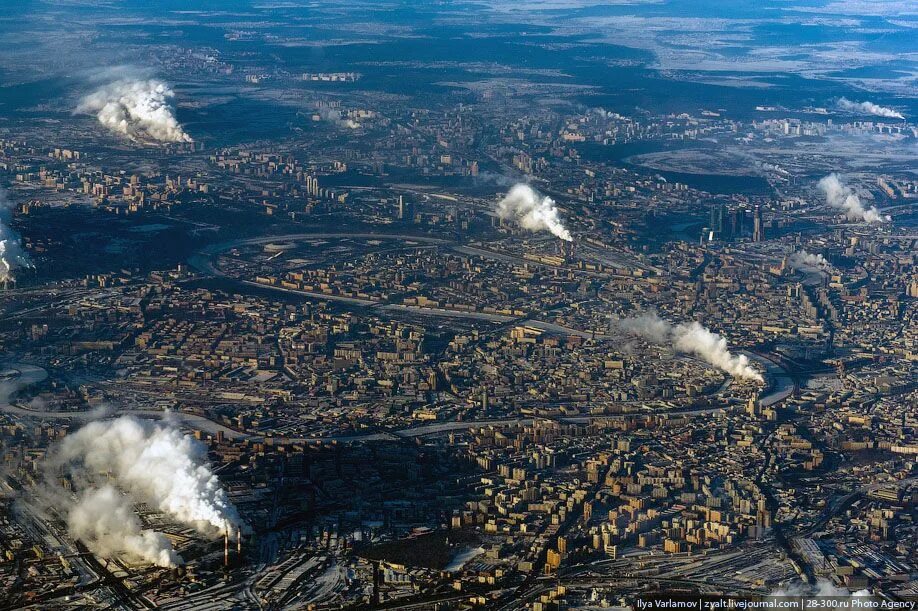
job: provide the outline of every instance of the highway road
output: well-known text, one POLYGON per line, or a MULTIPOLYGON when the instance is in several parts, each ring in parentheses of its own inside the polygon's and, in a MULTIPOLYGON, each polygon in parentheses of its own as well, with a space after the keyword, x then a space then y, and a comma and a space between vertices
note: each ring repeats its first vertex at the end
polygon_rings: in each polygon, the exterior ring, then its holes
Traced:
MULTIPOLYGON (((99 410, 72 412, 60 412, 44 410, 35 410, 19 405, 14 405, 9 401, 18 390, 43 382, 48 376, 48 372, 43 368, 25 363, 9 362, 0 366, 0 411, 17 416, 48 420, 59 419, 71 419, 77 421, 89 421, 105 417, 109 413, 99 410)), ((188 428, 204 431, 213 435, 221 431, 227 438, 234 439, 246 438, 248 436, 200 415, 181 412, 168 412, 161 410, 139 409, 137 410, 119 410, 116 415, 129 414, 142 418, 155 419, 172 418, 188 428)))
POLYGON ((88 421, 102 419, 109 416, 131 415, 143 419, 168 419, 176 421, 185 427, 190 429, 203 431, 213 435, 220 431, 229 439, 243 439, 252 437, 241 433, 200 415, 182 412, 146 409, 122 409, 115 412, 106 412, 98 410, 79 412, 55 412, 43 410, 33 410, 3 402, 0 406, 0 411, 19 416, 46 420, 61 419, 71 419, 77 421, 88 421))
MULTIPOLYGON (((46 420, 65 419, 84 422, 116 415, 132 415, 140 418, 155 419, 169 419, 188 429, 202 431, 214 436, 220 431, 227 439, 261 441, 264 437, 241 432, 201 415, 178 411, 169 411, 149 409, 122 409, 115 412, 93 411, 51 411, 31 408, 13 404, 9 400, 13 394, 22 388, 38 383, 47 378, 49 373, 40 367, 23 363, 7 363, 0 371, 9 373, 6 381, 0 379, 0 411, 17 416, 46 420)), ((525 426, 534 423, 534 418, 511 418, 507 419, 441 422, 403 428, 398 430, 364 434, 322 437, 295 437, 273 436, 277 442, 296 443, 352 443, 406 439, 442 434, 485 426, 525 426)), ((586 415, 557 418, 561 422, 575 424, 587 424, 593 420, 620 419, 625 415, 586 415)), ((661 414, 698 415, 724 412, 722 407, 698 409, 679 409, 668 412, 653 412, 661 414)))
MULTIPOLYGON (((57 419, 72 419, 78 421, 88 421, 116 415, 132 415, 140 418, 155 419, 169 418, 192 430, 200 430, 214 435, 221 430, 227 439, 261 441, 265 437, 242 433, 200 415, 181 412, 170 412, 149 409, 123 410, 110 414, 98 411, 84 412, 55 412, 43 410, 32 410, 3 401, 0 405, 0 411, 19 416, 48 420, 57 419)), ((317 437, 294 437, 274 436, 275 441, 281 443, 353 443, 389 440, 410 439, 487 426, 527 426, 535 422, 534 418, 512 418, 506 419, 444 422, 417 426, 386 432, 341 436, 317 437)), ((592 421, 608 419, 621 419, 625 415, 600 415, 596 416, 576 416, 557 418, 559 422, 573 424, 587 424, 592 421)), ((723 412, 722 407, 690 410, 674 410, 670 412, 653 412, 657 414, 671 413, 682 415, 697 415, 723 412)))

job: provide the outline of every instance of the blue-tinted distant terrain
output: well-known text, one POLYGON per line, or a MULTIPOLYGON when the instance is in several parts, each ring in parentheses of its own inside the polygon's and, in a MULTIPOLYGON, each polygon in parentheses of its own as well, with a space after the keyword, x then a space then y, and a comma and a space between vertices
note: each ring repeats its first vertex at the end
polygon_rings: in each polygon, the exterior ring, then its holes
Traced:
POLYGON ((0 119, 7 121, 54 117, 65 121, 100 71, 116 66, 164 77, 177 89, 179 119, 193 131, 214 141, 236 142, 281 135, 298 126, 296 88, 393 95, 433 103, 468 96, 471 101, 484 86, 539 93, 545 104, 554 103, 553 89, 583 104, 624 114, 713 111, 742 119, 752 116, 757 106, 779 106, 790 112, 831 106, 840 98, 864 98, 915 115, 918 13, 913 2, 804 1, 800 2, 628 1, 611 4, 587 1, 493 2, 194 2, 162 2, 142 7, 132 2, 26 2, 8 6, 0 23, 0 119), (290 80, 289 76, 321 72, 360 72, 359 82, 334 85, 290 80), (188 54, 199 60, 202 70, 191 74, 177 65, 187 66, 188 54), (246 73, 262 76, 257 83, 245 83, 246 73), (283 77, 285 95, 277 94, 277 84, 283 77))

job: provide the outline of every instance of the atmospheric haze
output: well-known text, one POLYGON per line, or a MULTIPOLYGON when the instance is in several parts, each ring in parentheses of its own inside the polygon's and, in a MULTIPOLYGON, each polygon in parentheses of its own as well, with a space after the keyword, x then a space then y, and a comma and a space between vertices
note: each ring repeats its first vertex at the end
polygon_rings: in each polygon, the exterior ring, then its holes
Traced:
POLYGON ((697 356, 712 365, 737 378, 755 381, 760 383, 764 382, 762 375, 751 365, 749 359, 744 355, 734 355, 728 350, 726 338, 714 333, 695 321, 674 325, 662 319, 654 313, 648 313, 634 318, 624 319, 618 322, 619 327, 625 331, 642 337, 654 343, 662 345, 671 345, 676 351, 697 356))
POLYGON ((13 277, 13 271, 18 268, 28 268, 33 266, 28 255, 21 247, 19 235, 10 227, 13 205, 7 198, 5 190, 0 187, 0 283, 4 283, 13 277))
POLYGON ((564 241, 573 242, 570 232, 564 226, 559 217, 559 213, 554 201, 549 197, 540 195, 528 185, 520 183, 513 186, 504 198, 498 202, 496 210, 498 216, 502 219, 515 221, 522 227, 533 232, 546 230, 564 241))
POLYGON ((841 210, 849 221, 862 221, 868 224, 889 221, 891 217, 881 215, 875 206, 865 208, 859 197, 853 189, 843 183, 837 174, 833 173, 821 179, 817 186, 825 195, 827 204, 832 207, 841 210))
POLYGON ((193 142, 192 138, 185 132, 174 115, 174 111, 169 101, 175 95, 173 90, 163 82, 155 79, 142 80, 122 79, 106 84, 82 99, 76 110, 79 113, 95 114, 100 123, 112 131, 136 142, 193 142))
POLYGON ((859 102, 854 102, 843 97, 837 101, 837 106, 840 110, 888 118, 900 119, 904 120, 905 118, 902 114, 892 108, 884 107, 869 101, 859 102))

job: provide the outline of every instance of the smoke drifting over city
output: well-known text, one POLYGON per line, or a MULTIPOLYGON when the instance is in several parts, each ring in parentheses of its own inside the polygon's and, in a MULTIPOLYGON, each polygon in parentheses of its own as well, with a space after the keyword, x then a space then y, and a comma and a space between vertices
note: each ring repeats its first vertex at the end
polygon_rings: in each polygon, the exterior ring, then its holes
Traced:
POLYGON ((120 556, 129 561, 148 563, 163 567, 175 567, 183 562, 175 552, 168 538, 161 534, 141 527, 139 520, 133 513, 130 503, 113 486, 105 485, 98 489, 89 489, 71 509, 66 519, 69 533, 75 538, 80 539, 95 554, 104 557, 120 556))
POLYGON ((64 439, 58 449, 55 458, 58 463, 69 467, 73 473, 95 476, 111 473, 118 484, 141 500, 154 506, 178 521, 189 525, 206 534, 214 531, 222 533, 239 522, 235 510, 229 503, 216 477, 205 463, 206 457, 204 447, 172 426, 140 420, 130 416, 123 416, 115 420, 90 423, 64 439))
POLYGON ((263 1, 0 0, 0 184, 12 204, 0 206, 0 611, 252 611, 391 610, 485 611, 918 611, 918 527, 918 87, 918 0, 683 0, 263 1))
POLYGON ((31 260, 26 252, 21 248, 20 237, 10 226, 13 205, 7 198, 4 190, 0 187, 0 284, 13 277, 13 271, 18 268, 27 268, 32 266, 31 260))
POLYGON ((546 230, 562 240, 569 242, 573 241, 572 235, 564 226, 559 217, 559 213, 554 201, 549 197, 540 195, 529 186, 521 183, 513 186, 504 198, 498 203, 496 211, 500 218, 517 222, 520 226, 533 232, 546 230))
POLYGON ((339 110, 335 108, 322 107, 316 110, 316 113, 322 121, 330 122, 337 126, 342 128, 355 129, 359 128, 360 124, 352 119, 347 117, 339 110))
POLYGON ((818 184, 818 188, 825 194, 827 204, 832 207, 841 210, 849 221, 862 221, 868 223, 877 223, 891 220, 889 216, 882 216, 874 205, 866 209, 859 197, 853 189, 843 183, 837 174, 833 173, 821 179, 818 184))
POLYGON ((792 269, 810 273, 823 272, 831 267, 827 260, 820 254, 809 253, 805 249, 792 254, 788 260, 788 264, 792 269))
POLYGON ((192 138, 184 131, 175 116, 169 100, 174 97, 174 91, 163 82, 155 79, 141 80, 122 79, 105 85, 83 99, 75 111, 79 113, 95 114, 99 122, 112 131, 136 142, 193 142, 192 138))
POLYGON ((843 97, 837 101, 837 107, 841 110, 887 118, 906 119, 903 115, 897 111, 891 108, 881 106, 869 101, 859 102, 855 102, 843 97))
POLYGON ((181 523, 192 527, 207 536, 235 533, 241 524, 236 510, 229 502, 217 478, 206 464, 206 453, 203 446, 171 425, 139 420, 130 416, 123 416, 115 420, 92 422, 64 438, 49 454, 48 465, 52 470, 59 469, 70 476, 75 488, 84 492, 75 506, 60 508, 66 511, 70 532, 100 554, 118 552, 162 566, 175 566, 179 561, 165 537, 142 529, 129 509, 134 502, 146 503, 181 523), (109 484, 99 485, 105 478, 127 494, 124 498, 109 484), (119 516, 117 520, 100 517, 101 512, 119 516))
POLYGON ((770 596, 795 597, 808 596, 845 597, 851 596, 858 597, 867 597, 871 596, 870 591, 865 589, 859 590, 853 593, 846 589, 835 586, 831 581, 825 578, 819 578, 812 584, 806 584, 801 582, 789 584, 778 589, 770 593, 770 596))
POLYGON ((619 327, 629 333, 640 336, 656 344, 671 345, 676 351, 697 356, 712 365, 737 378, 760 382, 764 381, 762 375, 752 367, 748 358, 744 355, 734 355, 728 349, 726 339, 695 322, 674 325, 660 318, 653 312, 636 317, 619 321, 619 327))

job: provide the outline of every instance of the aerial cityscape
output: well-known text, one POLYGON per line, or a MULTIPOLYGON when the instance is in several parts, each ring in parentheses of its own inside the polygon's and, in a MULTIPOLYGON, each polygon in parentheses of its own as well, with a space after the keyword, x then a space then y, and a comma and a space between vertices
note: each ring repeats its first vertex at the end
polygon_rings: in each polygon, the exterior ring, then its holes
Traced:
POLYGON ((412 610, 918 609, 918 4, 913 0, 161 0, 5 0, 0 20, 0 609, 412 610))

